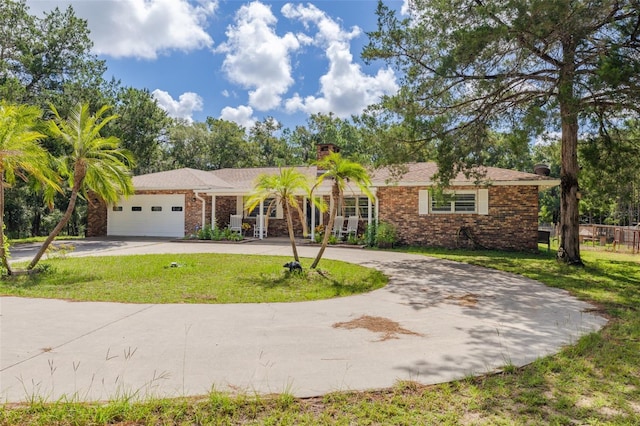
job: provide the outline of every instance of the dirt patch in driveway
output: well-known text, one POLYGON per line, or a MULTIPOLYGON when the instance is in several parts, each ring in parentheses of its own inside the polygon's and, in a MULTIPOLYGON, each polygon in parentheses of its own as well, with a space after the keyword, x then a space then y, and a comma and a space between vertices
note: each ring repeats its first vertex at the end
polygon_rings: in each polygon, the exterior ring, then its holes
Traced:
POLYGON ((333 324, 333 328, 355 329, 360 328, 368 330, 382 335, 378 341, 384 341, 392 339, 398 339, 400 334, 408 335, 423 336, 422 334, 406 329, 400 326, 399 323, 383 317, 377 317, 364 315, 356 319, 346 322, 341 322, 333 324))
POLYGON ((449 296, 445 299, 453 300, 461 306, 468 307, 476 307, 479 297, 477 294, 468 293, 461 296, 449 296))

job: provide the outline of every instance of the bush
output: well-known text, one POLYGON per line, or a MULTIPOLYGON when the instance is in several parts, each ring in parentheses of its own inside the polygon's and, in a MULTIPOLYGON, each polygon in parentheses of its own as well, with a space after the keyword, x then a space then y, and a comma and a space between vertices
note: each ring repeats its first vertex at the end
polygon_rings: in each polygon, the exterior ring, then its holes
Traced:
POLYGON ((198 230, 197 234, 197 238, 201 240, 206 240, 219 241, 223 240, 236 241, 240 241, 244 239, 243 235, 239 233, 230 230, 226 228, 225 229, 221 229, 217 227, 211 227, 211 225, 205 225, 202 229, 198 230))
POLYGON ((392 247, 396 244, 398 240, 397 235, 397 231, 394 225, 386 222, 380 222, 377 226, 375 240, 375 246, 385 248, 392 247))
POLYGON ((377 223, 374 221, 367 225, 365 232, 365 241, 366 245, 370 247, 374 247, 376 244, 376 239, 377 223))
POLYGON ((225 235, 225 231, 217 227, 216 227, 212 229, 211 240, 216 241, 220 241, 224 239, 225 235))
POLYGON ((197 238, 201 240, 210 240, 212 239, 213 231, 211 225, 207 224, 197 232, 197 238))

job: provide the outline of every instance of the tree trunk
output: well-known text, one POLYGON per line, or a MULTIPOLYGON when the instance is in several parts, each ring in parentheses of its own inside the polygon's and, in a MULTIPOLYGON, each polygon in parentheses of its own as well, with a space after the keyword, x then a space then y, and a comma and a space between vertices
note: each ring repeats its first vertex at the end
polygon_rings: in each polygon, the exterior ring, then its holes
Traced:
POLYGON ((288 203, 284 202, 285 213, 287 220, 287 224, 290 241, 295 261, 299 262, 299 258, 295 241, 292 217, 291 216, 290 207, 288 203))
POLYGON ((563 46, 564 65, 561 69, 559 83, 559 94, 558 98, 560 107, 562 136, 561 143, 561 174, 560 239, 560 244, 557 255, 559 259, 570 265, 583 265, 580 255, 579 228, 578 174, 579 170, 577 155, 578 143, 578 101, 575 97, 573 84, 575 76, 574 62, 575 50, 572 39, 569 39, 563 46))
POLYGON ((315 269, 321 259, 326 248, 328 244, 329 237, 332 232, 333 227, 335 219, 337 212, 337 203, 336 201, 339 197, 339 189, 337 183, 334 183, 332 190, 330 201, 330 211, 328 223, 324 234, 321 247, 312 265, 311 264, 311 269, 315 269))
POLYGON ((12 275, 13 272, 8 262, 8 254, 5 248, 4 221, 4 211, 5 203, 4 198, 5 194, 4 187, 4 170, 0 175, 0 256, 3 266, 6 270, 8 275, 12 275))
POLYGON ((30 270, 34 268, 44 254, 51 243, 60 232, 66 225, 70 219, 74 211, 78 194, 82 186, 86 173, 86 167, 81 163, 76 163, 74 167, 74 181, 68 206, 61 220, 51 232, 40 248, 38 252, 26 269, 30 270))

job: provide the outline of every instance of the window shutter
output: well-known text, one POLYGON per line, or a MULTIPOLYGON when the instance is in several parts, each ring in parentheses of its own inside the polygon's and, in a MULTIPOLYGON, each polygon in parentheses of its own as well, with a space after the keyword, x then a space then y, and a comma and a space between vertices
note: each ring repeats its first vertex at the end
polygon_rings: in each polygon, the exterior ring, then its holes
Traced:
POLYGON ((489 190, 487 189, 479 189, 478 192, 478 210, 477 210, 479 215, 488 215, 489 213, 489 190))
POLYGON ((419 190, 419 215, 427 215, 429 212, 429 191, 427 190, 419 190))

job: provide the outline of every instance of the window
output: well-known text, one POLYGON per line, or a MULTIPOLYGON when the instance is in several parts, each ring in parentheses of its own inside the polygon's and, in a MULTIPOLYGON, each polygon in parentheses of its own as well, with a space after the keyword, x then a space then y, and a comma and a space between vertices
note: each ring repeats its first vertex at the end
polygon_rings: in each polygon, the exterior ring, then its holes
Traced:
POLYGON ((446 191, 440 196, 435 196, 430 190, 418 190, 418 211, 419 215, 437 214, 452 214, 450 213, 488 215, 489 213, 489 190, 486 188, 479 188, 475 190, 446 191))
POLYGON ((113 206, 112 210, 115 212, 119 212, 123 211, 123 207, 121 206, 113 206))
MULTIPOLYGON (((368 197, 364 196, 358 196, 354 197, 344 197, 342 207, 341 213, 342 211, 346 217, 351 216, 357 215, 361 218, 368 218, 369 212, 368 208, 369 204, 368 197)), ((373 210, 372 212, 372 218, 374 215, 373 210)), ((371 207, 374 208, 373 202, 371 207)))
MULTIPOLYGON (((256 218, 259 214, 259 210, 260 206, 259 205, 251 211, 247 213, 245 217, 250 218, 256 218)), ((274 199, 273 198, 269 198, 264 200, 263 205, 263 214, 266 216, 269 206, 274 199)), ((277 212, 278 208, 275 204, 272 208, 271 213, 269 217, 272 218, 276 218, 277 216, 277 212)))
POLYGON ((357 197, 350 197, 348 198, 344 198, 343 201, 342 211, 346 217, 357 215, 357 209, 356 207, 357 197))
POLYGON ((454 207, 454 212, 470 212, 472 213, 476 211, 476 198, 475 194, 459 194, 455 196, 454 207))
POLYGON ((160 212, 162 211, 162 207, 160 206, 152 206, 151 209, 152 212, 160 212))
POLYGON ((141 212, 142 211, 142 207, 140 206, 133 206, 131 209, 131 211, 137 212, 141 212))
POLYGON ((476 213, 476 192, 457 192, 455 193, 446 193, 441 197, 432 196, 430 206, 433 213, 476 213))
MULTIPOLYGON (((359 216, 362 218, 368 218, 369 214, 369 206, 370 200, 366 197, 358 197, 358 202, 359 216)), ((371 216, 375 218, 375 212, 374 210, 375 206, 373 202, 371 200, 371 207, 372 211, 371 216)))
POLYGON ((171 211, 174 212, 181 212, 183 211, 183 207, 181 206, 172 206, 171 211))

